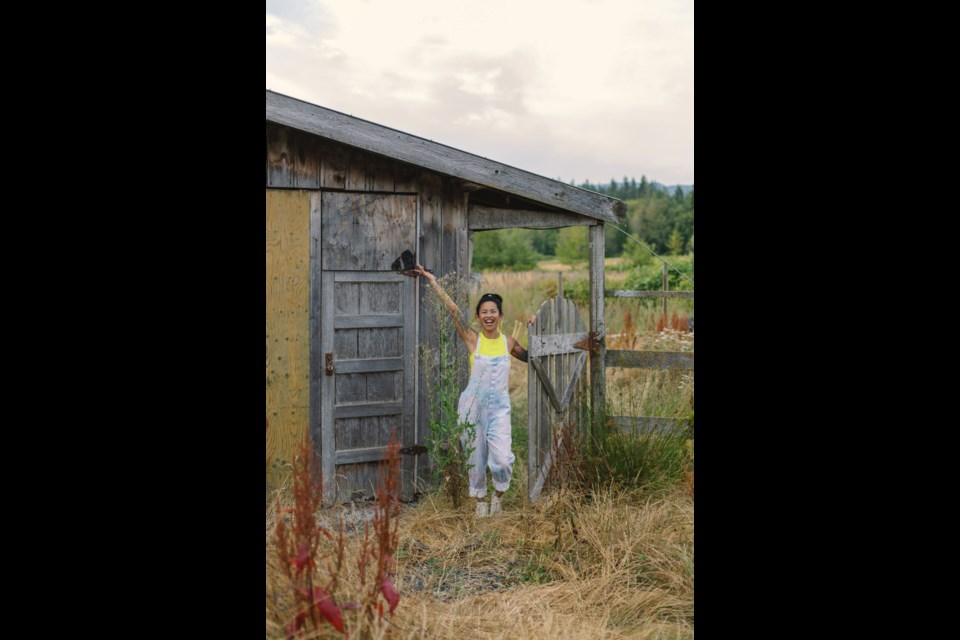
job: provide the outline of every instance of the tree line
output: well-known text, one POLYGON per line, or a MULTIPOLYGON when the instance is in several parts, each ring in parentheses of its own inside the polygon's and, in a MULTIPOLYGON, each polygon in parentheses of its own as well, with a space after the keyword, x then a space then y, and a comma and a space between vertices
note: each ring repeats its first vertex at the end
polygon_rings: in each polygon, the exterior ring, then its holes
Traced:
MULTIPOLYGON (((619 182, 612 178, 609 185, 595 185, 587 181, 577 186, 624 200, 628 207, 625 230, 642 241, 660 255, 685 255, 693 252, 694 225, 694 190, 692 186, 686 191, 678 185, 671 194, 665 187, 642 176, 640 181, 625 177, 619 182)), ((509 229, 474 233, 473 269, 526 270, 533 269, 539 260, 555 257, 568 264, 574 265, 587 259, 588 251, 587 227, 568 227, 561 229, 532 230, 528 229, 509 229)), ((605 257, 625 256, 635 264, 645 264, 650 253, 608 223, 605 227, 605 257)))

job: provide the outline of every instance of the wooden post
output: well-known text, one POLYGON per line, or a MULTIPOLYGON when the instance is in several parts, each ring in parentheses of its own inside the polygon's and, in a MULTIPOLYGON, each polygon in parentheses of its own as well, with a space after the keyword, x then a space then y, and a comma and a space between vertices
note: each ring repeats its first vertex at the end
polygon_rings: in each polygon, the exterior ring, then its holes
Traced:
MULTIPOLYGON (((662 285, 662 291, 668 291, 668 266, 666 262, 663 262, 662 285)), ((667 318, 668 308, 667 309, 668 301, 666 295, 662 300, 662 314, 664 318, 664 323, 666 324, 668 320, 667 318)))
POLYGON ((602 222, 590 227, 590 331, 599 338, 599 344, 596 349, 590 351, 591 414, 594 418, 604 415, 606 410, 605 377, 606 358, 604 306, 605 284, 604 261, 604 226, 602 222))

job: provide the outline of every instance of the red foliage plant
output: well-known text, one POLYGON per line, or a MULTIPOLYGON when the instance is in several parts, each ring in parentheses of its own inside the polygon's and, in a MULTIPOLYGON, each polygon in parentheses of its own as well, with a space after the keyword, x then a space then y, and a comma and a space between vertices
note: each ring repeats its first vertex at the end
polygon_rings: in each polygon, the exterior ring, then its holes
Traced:
POLYGON ((278 498, 275 532, 277 553, 283 568, 291 584, 298 612, 294 622, 287 626, 288 637, 292 637, 306 627, 308 622, 315 629, 325 620, 339 631, 344 632, 341 612, 328 592, 336 589, 339 568, 342 564, 344 539, 342 521, 340 535, 333 549, 322 557, 336 557, 336 567, 332 561, 328 565, 329 578, 323 587, 315 586, 317 563, 316 559, 322 536, 333 542, 333 536, 317 523, 315 515, 322 505, 323 486, 318 464, 310 441, 307 437, 302 443, 295 459, 292 477, 294 505, 292 509, 281 509, 278 498), (288 526, 286 516, 292 513, 292 526, 288 526))
POLYGON ((294 621, 285 628, 290 639, 312 626, 315 630, 325 621, 342 633, 349 635, 342 612, 358 610, 369 622, 384 614, 380 596, 384 598, 392 615, 399 602, 399 594, 392 580, 395 575, 395 554, 398 544, 398 518, 400 510, 400 449, 394 429, 387 447, 387 458, 378 468, 378 488, 372 524, 366 523, 357 558, 362 603, 349 602, 341 606, 335 601, 340 573, 343 566, 345 545, 344 521, 340 519, 336 538, 317 523, 315 514, 322 504, 322 484, 316 456, 308 439, 302 444, 294 465, 293 480, 294 508, 280 511, 279 504, 276 530, 277 552, 293 590, 297 611, 294 621), (326 580, 322 582, 318 573, 318 560, 325 560, 326 580), (292 514, 292 526, 288 526, 285 514, 292 514))
POLYGON ((367 586, 366 576, 367 563, 372 560, 376 560, 376 572, 366 592, 364 607, 365 614, 372 618, 375 609, 382 616, 383 609, 379 599, 381 593, 387 602, 391 616, 399 601, 399 594, 391 581, 395 574, 395 562, 394 554, 398 545, 398 518, 400 510, 400 447, 394 427, 387 449, 387 457, 378 470, 378 487, 374 516, 372 520, 372 540, 370 523, 365 524, 364 538, 361 542, 361 552, 358 558, 358 565, 362 585, 367 586))

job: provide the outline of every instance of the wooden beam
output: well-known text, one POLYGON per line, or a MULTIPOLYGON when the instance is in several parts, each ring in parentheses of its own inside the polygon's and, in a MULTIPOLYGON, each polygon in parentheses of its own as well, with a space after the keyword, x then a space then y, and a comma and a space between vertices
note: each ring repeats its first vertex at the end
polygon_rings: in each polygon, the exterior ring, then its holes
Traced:
POLYGON ((322 465, 321 398, 323 373, 321 324, 322 314, 321 229, 321 199, 318 191, 310 195, 310 384, 309 431, 316 455, 314 459, 322 465))
POLYGON ((334 281, 338 283, 347 282, 361 282, 365 283, 376 282, 402 282, 406 276, 401 275, 393 272, 366 272, 336 271, 334 274, 334 281))
POLYGON ((590 227, 589 259, 590 263, 590 329, 597 336, 601 336, 597 349, 590 351, 590 363, 591 407, 594 417, 602 416, 606 410, 606 389, 605 380, 606 358, 605 332, 604 303, 605 279, 604 250, 604 225, 600 224, 590 227))
POLYGON ((380 446, 376 447, 371 447, 341 450, 336 451, 335 462, 336 465, 346 464, 378 461, 387 459, 387 447, 380 446))
POLYGON ((385 328, 400 327, 404 326, 404 319, 402 314, 392 314, 388 315, 376 315, 336 316, 334 320, 334 328, 339 329, 368 328, 385 328))
POLYGON ((334 419, 349 418, 357 418, 390 415, 394 415, 402 413, 402 402, 375 402, 361 404, 339 405, 334 408, 334 419))
POLYGON ((516 209, 507 209, 477 205, 470 205, 468 209, 468 223, 470 230, 488 230, 519 227, 536 229, 594 225, 597 221, 593 218, 574 214, 516 209))
POLYGON ((589 332, 579 332, 575 333, 538 335, 532 335, 529 339, 528 351, 530 357, 538 357, 566 353, 576 353, 581 351, 573 345, 577 343, 589 339, 589 332))
POLYGON ((694 352, 650 351, 611 350, 607 352, 606 367, 641 368, 647 369, 694 370, 694 352))
POLYGON ((613 298, 694 298, 694 291, 646 291, 624 290, 607 290, 604 297, 613 298))
POLYGON ((364 120, 267 90, 266 95, 266 121, 280 124, 352 146, 491 188, 602 220, 620 224, 625 222, 626 204, 619 200, 557 181, 364 120))
POLYGON ((368 373, 394 371, 404 371, 404 363, 403 358, 397 357, 395 358, 361 359, 349 360, 339 360, 335 361, 335 373, 368 373))

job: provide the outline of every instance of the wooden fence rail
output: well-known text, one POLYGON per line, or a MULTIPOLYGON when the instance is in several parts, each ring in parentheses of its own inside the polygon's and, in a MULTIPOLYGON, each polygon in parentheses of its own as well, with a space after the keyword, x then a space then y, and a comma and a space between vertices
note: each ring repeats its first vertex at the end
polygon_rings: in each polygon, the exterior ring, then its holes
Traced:
MULTIPOLYGON (((637 368, 667 370, 694 371, 694 352, 616 350, 605 350, 604 368, 637 368)), ((661 417, 639 416, 610 416, 609 419, 617 430, 638 435, 656 433, 667 433, 682 434, 687 431, 688 423, 687 419, 661 417)), ((665 263, 662 281, 663 291, 605 290, 604 296, 610 298, 661 298, 663 303, 662 315, 667 316, 667 298, 694 298, 694 291, 669 291, 667 283, 667 268, 665 263)), ((694 437, 691 430, 689 437, 694 437)))

